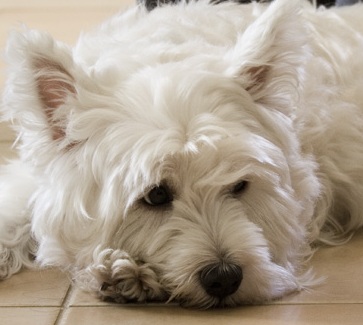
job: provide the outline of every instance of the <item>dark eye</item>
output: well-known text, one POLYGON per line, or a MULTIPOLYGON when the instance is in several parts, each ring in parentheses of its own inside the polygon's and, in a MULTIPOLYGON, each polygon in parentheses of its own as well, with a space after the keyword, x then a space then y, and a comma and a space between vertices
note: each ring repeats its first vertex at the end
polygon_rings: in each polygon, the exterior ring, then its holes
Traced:
POLYGON ((164 205, 170 203, 173 199, 173 198, 168 188, 164 186, 156 186, 150 190, 144 197, 144 201, 148 204, 154 206, 164 205))
POLYGON ((247 183, 249 182, 244 180, 242 181, 241 181, 234 186, 232 190, 232 193, 235 195, 241 194, 243 192, 247 189, 249 183, 247 183))

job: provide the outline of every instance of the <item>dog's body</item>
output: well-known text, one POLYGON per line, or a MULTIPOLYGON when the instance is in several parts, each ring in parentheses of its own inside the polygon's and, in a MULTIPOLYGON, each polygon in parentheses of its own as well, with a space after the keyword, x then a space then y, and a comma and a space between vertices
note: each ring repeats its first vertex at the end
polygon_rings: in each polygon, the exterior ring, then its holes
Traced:
POLYGON ((214 306, 261 302, 278 297, 312 284, 314 280, 310 273, 301 271, 303 263, 312 253, 311 244, 316 242, 337 243, 344 240, 363 224, 363 82, 363 5, 340 9, 317 11, 306 2, 291 0, 277 0, 269 6, 260 4, 242 5, 227 3, 214 6, 203 1, 159 8, 148 14, 144 8, 134 8, 114 18, 92 33, 83 36, 73 51, 44 34, 33 31, 12 35, 7 50, 10 72, 4 95, 4 117, 13 121, 19 136, 17 144, 20 159, 0 168, 0 277, 7 278, 24 266, 32 267, 34 254, 38 265, 61 267, 70 271, 77 282, 83 287, 120 302, 174 299, 186 305, 206 308, 214 306))

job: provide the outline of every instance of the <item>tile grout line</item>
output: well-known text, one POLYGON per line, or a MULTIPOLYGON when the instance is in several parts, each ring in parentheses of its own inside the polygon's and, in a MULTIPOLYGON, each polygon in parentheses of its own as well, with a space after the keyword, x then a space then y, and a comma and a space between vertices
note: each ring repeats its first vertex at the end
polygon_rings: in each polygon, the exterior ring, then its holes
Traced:
POLYGON ((70 305, 70 301, 73 293, 75 289, 74 288, 72 284, 70 284, 70 285, 63 300, 62 304, 59 310, 59 312, 56 319, 54 323, 54 325, 60 325, 64 315, 68 310, 70 305))

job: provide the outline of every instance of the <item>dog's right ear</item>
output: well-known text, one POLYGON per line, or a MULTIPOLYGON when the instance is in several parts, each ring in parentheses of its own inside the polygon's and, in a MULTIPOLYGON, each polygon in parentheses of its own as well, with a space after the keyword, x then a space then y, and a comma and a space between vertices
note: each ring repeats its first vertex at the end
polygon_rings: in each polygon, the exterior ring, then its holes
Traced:
POLYGON ((36 136, 46 138, 51 141, 62 140, 65 136, 70 110, 66 103, 75 99, 77 95, 77 82, 74 71, 75 67, 70 48, 61 43, 55 41, 47 34, 31 30, 23 33, 15 32, 11 34, 7 45, 6 56, 9 67, 9 72, 4 94, 3 110, 5 117, 13 121, 17 128, 18 133, 23 136, 36 136))

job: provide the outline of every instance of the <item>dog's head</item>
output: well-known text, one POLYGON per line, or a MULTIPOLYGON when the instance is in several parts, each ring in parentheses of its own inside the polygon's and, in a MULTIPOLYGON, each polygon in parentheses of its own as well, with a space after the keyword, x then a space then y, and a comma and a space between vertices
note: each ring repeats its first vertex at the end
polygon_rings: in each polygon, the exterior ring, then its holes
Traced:
MULTIPOLYGON (((76 269, 87 269, 97 258, 98 247, 125 251, 135 262, 135 267, 146 264, 164 294, 183 303, 204 308, 220 305, 233 305, 270 299, 300 288, 296 267, 308 250, 306 230, 319 189, 314 174, 315 163, 302 155, 293 122, 303 47, 303 31, 296 27, 298 1, 276 1, 267 10, 254 4, 255 13, 247 6, 242 10, 237 5, 225 4, 218 8, 201 3, 188 6, 160 8, 147 15, 136 8, 123 17, 117 18, 91 37, 82 39, 74 51, 44 34, 33 31, 13 35, 8 47, 8 60, 12 67, 5 94, 5 114, 16 122, 22 159, 32 165, 40 186, 33 199, 33 230, 39 243, 38 259, 45 264, 67 265, 76 269), (254 19, 241 35, 235 35, 223 42, 220 37, 202 29, 196 37, 198 26, 190 30, 193 11, 208 12, 209 20, 214 15, 219 29, 232 28, 228 20, 219 21, 216 11, 239 12, 242 25, 254 19), (107 32, 119 20, 129 35, 112 38, 107 32), (174 29, 165 30, 163 26, 174 23, 174 29), (176 16, 185 19, 178 26, 176 16)), ((119 288, 119 295, 127 298, 127 293, 119 288)))

